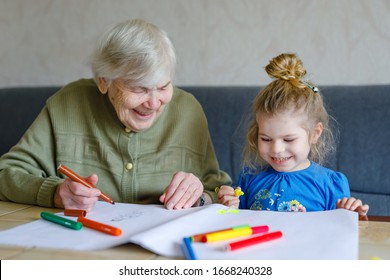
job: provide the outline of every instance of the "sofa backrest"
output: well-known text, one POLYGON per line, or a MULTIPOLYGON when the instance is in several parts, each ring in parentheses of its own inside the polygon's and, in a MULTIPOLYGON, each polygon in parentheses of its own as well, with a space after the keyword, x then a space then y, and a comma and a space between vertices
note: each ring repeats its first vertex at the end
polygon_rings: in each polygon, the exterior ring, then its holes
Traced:
MULTIPOLYGON (((345 174, 349 180, 352 196, 362 199, 366 203, 370 204, 370 215, 390 215, 390 166, 389 162, 390 152, 388 145, 390 137, 390 85, 375 85, 371 86, 325 86, 320 88, 329 112, 336 120, 335 125, 339 132, 337 152, 330 157, 326 165, 345 174)), ((210 132, 221 169, 229 173, 235 182, 241 167, 241 157, 252 101, 261 88, 254 86, 183 86, 182 88, 193 94, 202 105, 208 120, 210 132)), ((38 114, 44 105, 47 98, 58 90, 59 86, 51 87, 29 87, 0 89, 0 155, 8 151, 20 138, 38 114)))
POLYGON ((14 145, 18 142, 21 137, 37 116, 45 104, 47 98, 57 91, 61 87, 17 87, 13 88, 6 88, 0 89, 0 135, 1 133, 0 142, 0 156, 9 150, 14 145))

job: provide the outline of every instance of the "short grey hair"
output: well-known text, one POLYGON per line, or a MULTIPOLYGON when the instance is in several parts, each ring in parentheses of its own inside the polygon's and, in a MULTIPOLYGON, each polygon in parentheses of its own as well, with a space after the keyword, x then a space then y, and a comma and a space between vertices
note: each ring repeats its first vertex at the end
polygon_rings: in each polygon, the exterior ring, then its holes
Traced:
POLYGON ((125 21, 118 24, 103 34, 97 47, 92 57, 91 65, 95 80, 101 77, 106 79, 109 85, 114 79, 123 78, 137 86, 154 86, 162 82, 167 77, 173 79, 176 65, 176 56, 174 46, 165 31, 152 24, 140 19, 134 19, 125 21))

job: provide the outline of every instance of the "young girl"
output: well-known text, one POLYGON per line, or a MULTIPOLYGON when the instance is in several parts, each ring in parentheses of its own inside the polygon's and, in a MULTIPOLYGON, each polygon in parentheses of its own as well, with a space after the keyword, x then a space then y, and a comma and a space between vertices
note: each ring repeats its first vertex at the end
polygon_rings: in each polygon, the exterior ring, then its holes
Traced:
POLYGON ((281 54, 271 60, 265 68, 268 75, 275 80, 267 86, 256 96, 253 106, 253 118, 247 133, 247 141, 244 151, 244 159, 245 167, 240 173, 238 184, 244 194, 238 198, 237 193, 232 187, 222 186, 218 192, 218 202, 231 207, 238 207, 242 209, 284 211, 317 211, 341 208, 357 211, 361 215, 366 215, 369 205, 363 205, 361 200, 351 197, 347 178, 341 173, 330 170, 320 165, 329 151, 334 147, 332 134, 329 128, 329 116, 325 108, 318 88, 301 79, 307 74, 301 60, 294 54, 281 54))

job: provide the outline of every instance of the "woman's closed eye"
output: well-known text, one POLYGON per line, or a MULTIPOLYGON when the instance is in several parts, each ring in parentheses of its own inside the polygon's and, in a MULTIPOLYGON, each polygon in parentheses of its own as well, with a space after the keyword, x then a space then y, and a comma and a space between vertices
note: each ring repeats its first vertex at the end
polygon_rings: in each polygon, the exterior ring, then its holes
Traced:
POLYGON ((131 92, 136 93, 143 94, 148 92, 148 88, 144 87, 131 87, 130 90, 131 92))
POLYGON ((164 85, 166 86, 160 87, 159 86, 158 91, 163 91, 167 90, 169 85, 164 85))

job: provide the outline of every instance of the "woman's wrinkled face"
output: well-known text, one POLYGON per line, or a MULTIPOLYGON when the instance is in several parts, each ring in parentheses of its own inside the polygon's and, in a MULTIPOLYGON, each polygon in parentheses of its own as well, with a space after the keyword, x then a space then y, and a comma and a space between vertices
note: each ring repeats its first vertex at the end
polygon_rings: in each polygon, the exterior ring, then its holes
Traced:
MULTIPOLYGON (((110 84, 107 89, 110 101, 115 109, 118 118, 126 128, 136 132, 140 132, 150 128, 162 112, 167 104, 171 101, 173 94, 173 87, 170 79, 167 79, 163 82, 155 86, 150 88, 132 85, 123 79, 116 79, 110 84)), ((103 94, 104 93, 100 87, 99 88, 103 94)))

